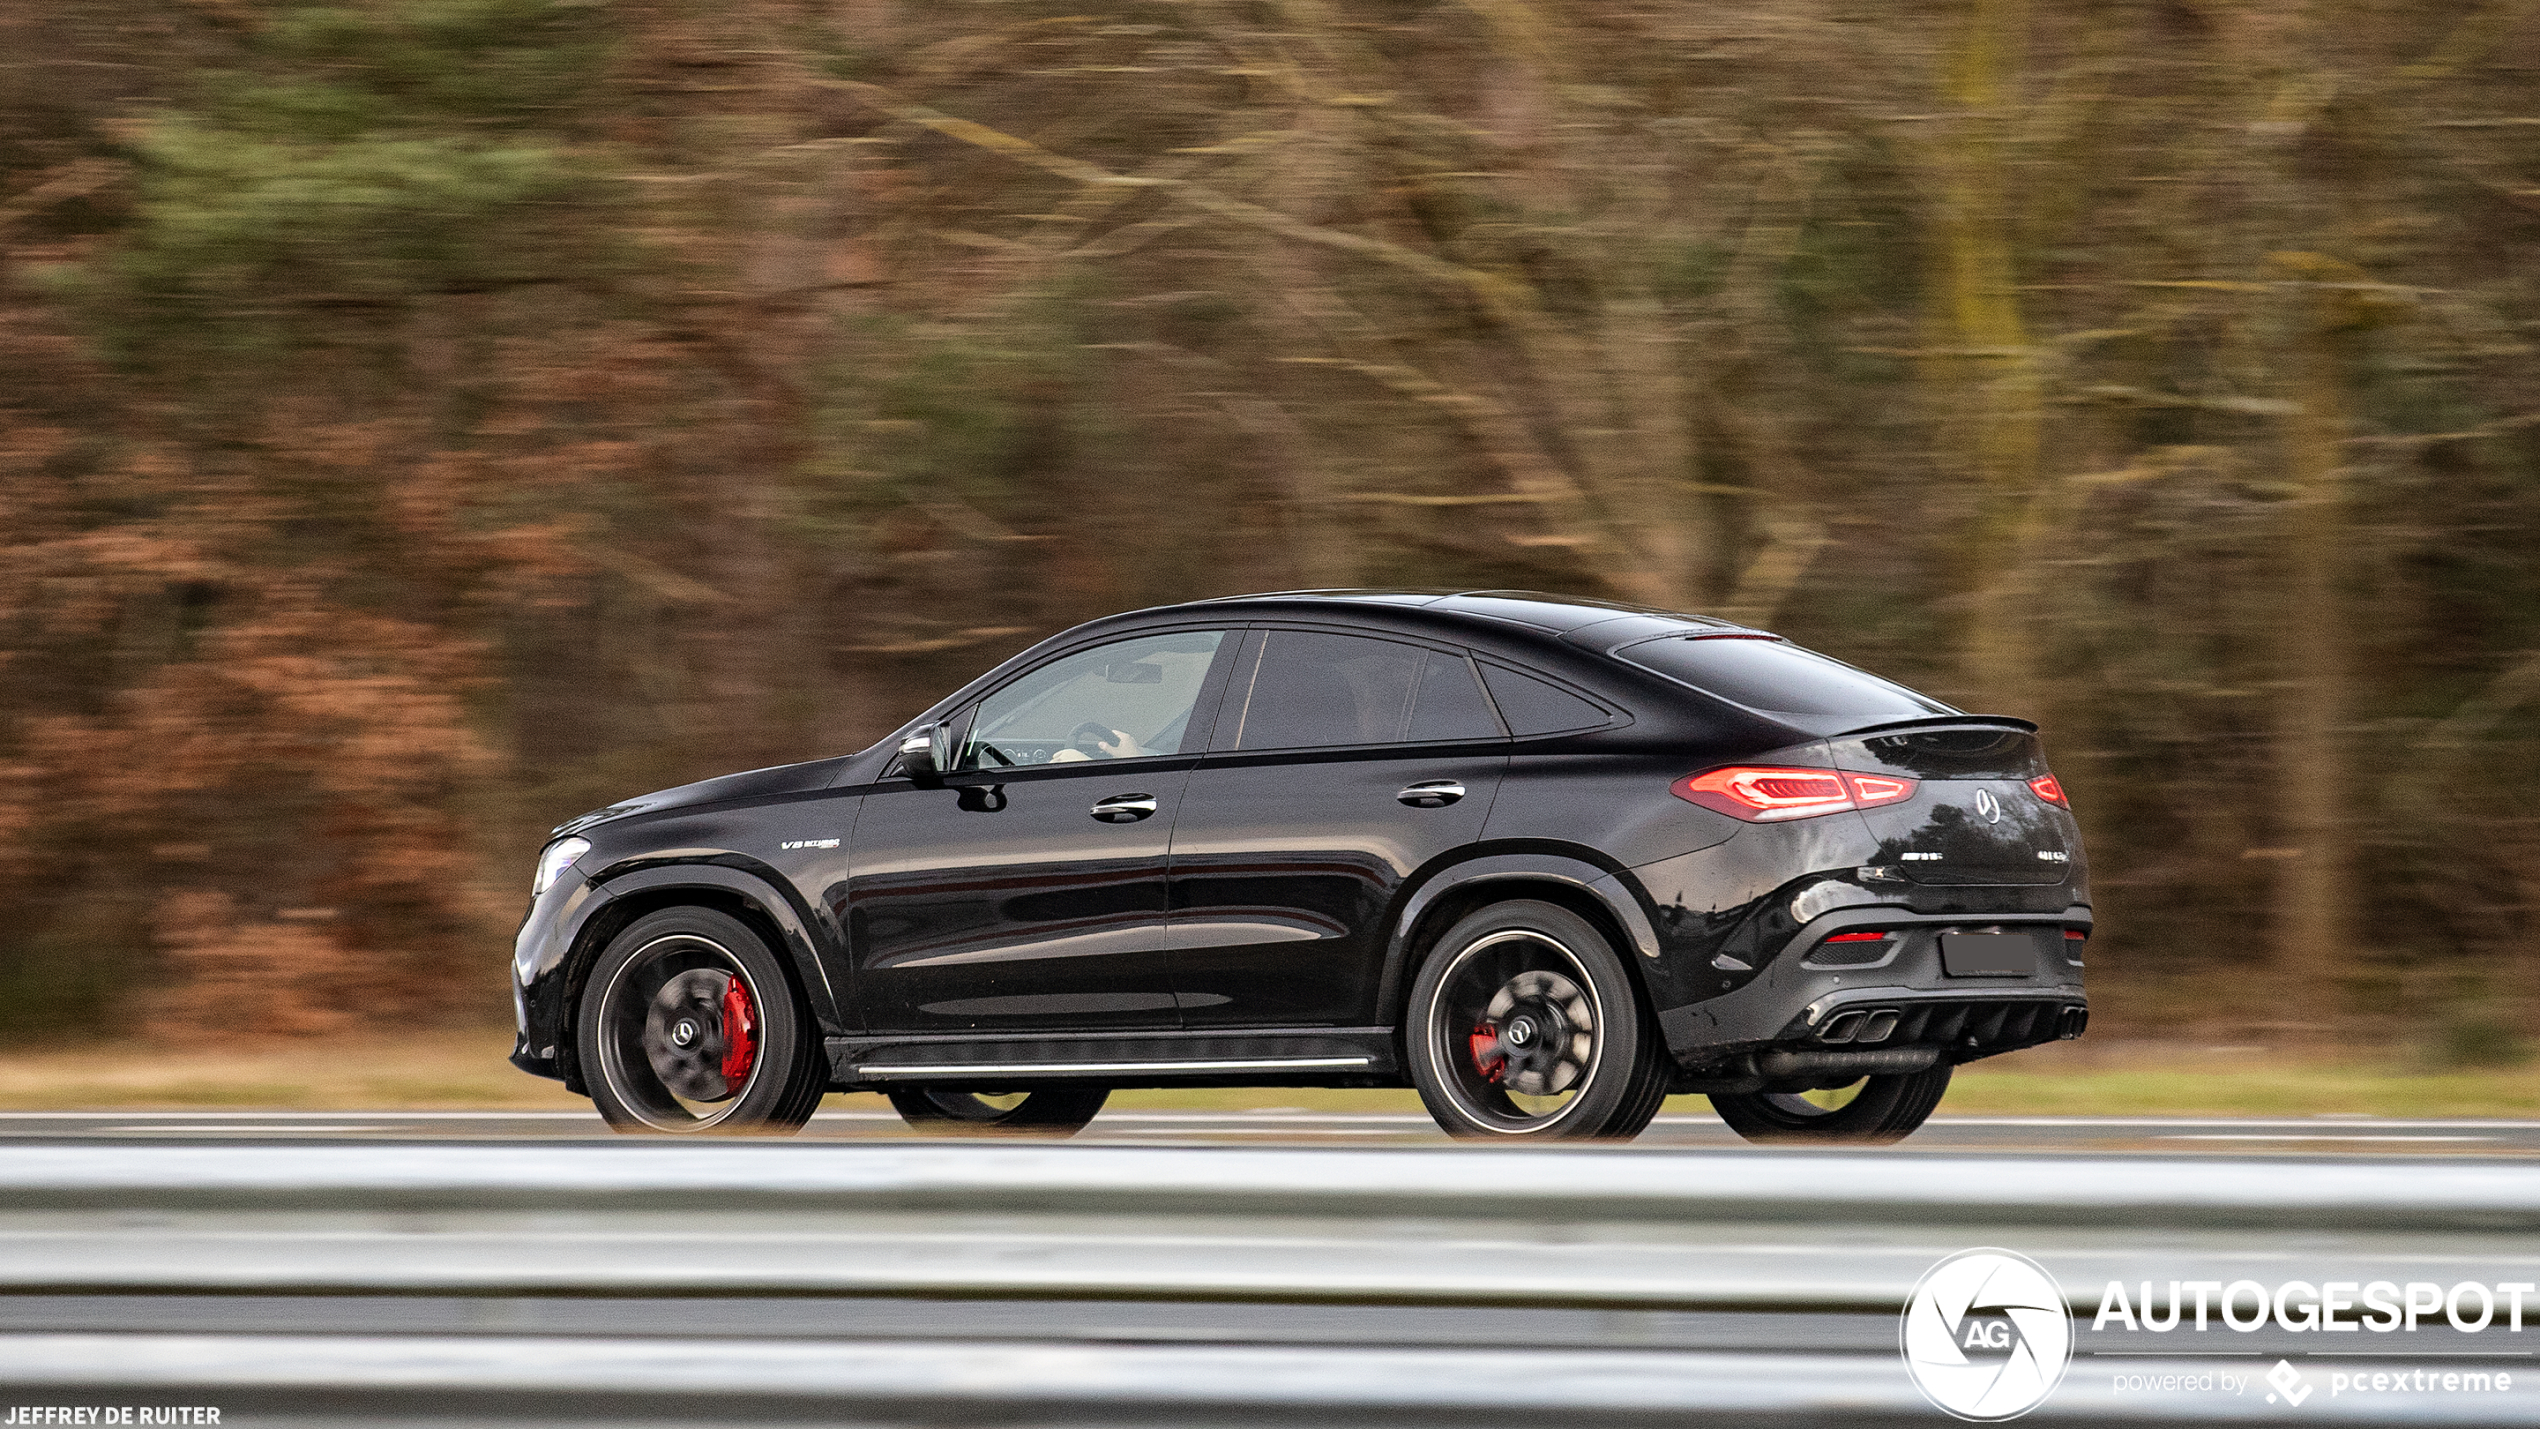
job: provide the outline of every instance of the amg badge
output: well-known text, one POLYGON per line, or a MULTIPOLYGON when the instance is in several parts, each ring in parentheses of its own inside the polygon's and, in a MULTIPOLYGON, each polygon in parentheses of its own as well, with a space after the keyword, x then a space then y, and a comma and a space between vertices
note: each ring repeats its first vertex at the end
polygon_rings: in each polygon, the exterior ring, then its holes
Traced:
POLYGON ((814 850, 834 849, 840 846, 841 840, 836 838, 783 841, 779 844, 780 850, 788 851, 809 849, 814 850))

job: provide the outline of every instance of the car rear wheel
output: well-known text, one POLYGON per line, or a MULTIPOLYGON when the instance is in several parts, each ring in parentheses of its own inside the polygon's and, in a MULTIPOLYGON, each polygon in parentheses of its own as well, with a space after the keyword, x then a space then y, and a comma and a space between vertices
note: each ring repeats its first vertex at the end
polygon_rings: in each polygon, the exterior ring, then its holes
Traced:
POLYGON ((921 1088, 892 1089, 886 1096, 909 1126, 934 1133, 1032 1135, 1060 1138, 1074 1135, 1093 1119, 1108 1099, 1108 1088, 1049 1088, 1028 1092, 985 1093, 921 1088))
POLYGON ((1556 905, 1527 900, 1497 904, 1471 914, 1451 928, 1422 967, 1411 994, 1405 1041, 1411 1073, 1426 1107, 1448 1135, 1475 1139, 1630 1139, 1646 1127, 1666 1093, 1663 1051, 1621 958, 1592 923, 1556 905))
POLYGON ((717 1132, 793 1133, 807 1121, 827 1087, 819 1040, 776 957, 749 927, 729 915, 703 908, 673 908, 641 917, 612 940, 591 971, 577 1015, 578 1049, 593 1102, 606 1121, 620 1132, 670 1134, 717 1132))
POLYGON ((1709 1097, 1722 1120, 1743 1137, 1756 1142, 1845 1142, 1880 1144, 1896 1142, 1920 1127, 1941 1101, 1951 1081, 1952 1068, 1945 1063, 1916 1073, 1865 1077, 1842 1087, 1801 1092, 1715 1093, 1709 1097))

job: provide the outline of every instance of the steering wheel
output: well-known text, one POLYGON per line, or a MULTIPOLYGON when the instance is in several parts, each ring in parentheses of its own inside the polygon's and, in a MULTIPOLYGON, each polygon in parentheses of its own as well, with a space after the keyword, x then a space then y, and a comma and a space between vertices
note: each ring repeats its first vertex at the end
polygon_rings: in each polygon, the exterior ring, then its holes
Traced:
POLYGON ((1116 757, 1109 751, 1101 747, 1104 742, 1114 742, 1121 738, 1120 733, 1107 725, 1092 721, 1087 721, 1074 728, 1069 738, 1069 746, 1090 758, 1109 758, 1116 757))

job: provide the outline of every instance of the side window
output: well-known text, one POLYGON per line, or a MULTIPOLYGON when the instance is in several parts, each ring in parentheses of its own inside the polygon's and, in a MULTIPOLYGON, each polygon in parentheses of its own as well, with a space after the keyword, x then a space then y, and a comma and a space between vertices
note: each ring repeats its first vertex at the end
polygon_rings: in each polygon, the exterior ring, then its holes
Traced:
POLYGON ((1309 748, 1503 736, 1469 660, 1375 637, 1272 629, 1264 634, 1261 655, 1249 675, 1238 673, 1244 707, 1231 747, 1243 749, 1309 748))
POLYGON ((1482 667, 1490 694, 1513 735, 1524 737, 1597 727, 1609 723, 1610 716, 1604 709, 1545 681, 1498 666, 1486 664, 1482 667))
POLYGON ((1248 692, 1234 747, 1242 749, 1308 748, 1399 741, 1427 650, 1386 640, 1322 632, 1272 630, 1265 633, 1262 653, 1248 683, 1248 692))
POLYGON ((1426 658, 1405 736, 1409 742, 1502 737, 1502 730, 1476 678, 1471 660, 1459 655, 1432 653, 1426 658))
POLYGON ((983 700, 955 767, 965 769, 1161 756, 1182 752, 1190 742, 1189 722, 1224 631, 1185 631, 1136 637, 1068 655, 1031 671, 983 700))

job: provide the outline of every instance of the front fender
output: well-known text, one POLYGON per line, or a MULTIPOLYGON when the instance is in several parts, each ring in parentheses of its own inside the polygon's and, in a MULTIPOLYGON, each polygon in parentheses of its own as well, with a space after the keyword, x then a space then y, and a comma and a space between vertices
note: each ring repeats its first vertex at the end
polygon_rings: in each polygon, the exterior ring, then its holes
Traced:
MULTIPOLYGON (((653 890, 684 888, 713 889, 734 895, 778 929, 782 945, 777 951, 792 963, 824 1033, 844 1030, 839 1000, 828 976, 829 961, 806 912, 775 879, 722 863, 655 864, 605 879, 598 887, 618 903, 653 890)), ((566 945, 572 946, 579 941, 579 926, 566 945)))
POLYGON ((1444 899, 1489 883, 1551 883, 1577 890, 1594 899, 1623 932, 1632 952, 1654 961, 1662 950, 1645 895, 1627 873, 1614 871, 1579 858, 1547 852, 1522 852, 1485 855, 1440 869, 1411 892, 1394 918, 1379 993, 1379 1009, 1391 1017, 1405 993, 1413 954, 1424 931, 1423 924, 1444 899))
POLYGON ((747 869, 703 863, 652 864, 593 883, 571 872, 534 905, 516 940, 513 981, 521 1035, 511 1061, 522 1069, 575 1082, 568 1001, 574 976, 597 950, 593 945, 635 915, 634 908, 666 901, 650 896, 682 889, 707 890, 736 899, 778 931, 781 955, 791 963, 811 1005, 814 1020, 825 1036, 845 1030, 839 1002, 811 922, 775 881, 747 869))

